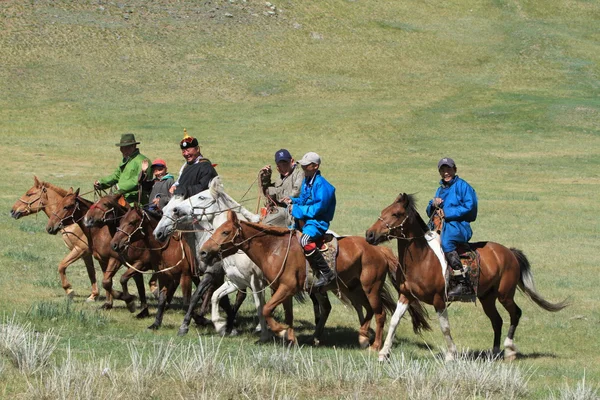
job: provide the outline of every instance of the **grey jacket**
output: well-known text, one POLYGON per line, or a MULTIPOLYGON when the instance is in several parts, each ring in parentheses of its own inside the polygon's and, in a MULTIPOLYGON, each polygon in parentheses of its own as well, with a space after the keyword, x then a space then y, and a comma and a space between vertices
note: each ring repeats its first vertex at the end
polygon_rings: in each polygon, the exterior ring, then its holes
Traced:
POLYGON ((267 188, 268 195, 272 197, 281 207, 286 207, 286 205, 280 201, 285 197, 298 197, 300 193, 301 188, 304 177, 304 173, 299 165, 300 164, 295 164, 293 171, 287 176, 282 178, 279 175, 275 183, 271 182, 267 188))

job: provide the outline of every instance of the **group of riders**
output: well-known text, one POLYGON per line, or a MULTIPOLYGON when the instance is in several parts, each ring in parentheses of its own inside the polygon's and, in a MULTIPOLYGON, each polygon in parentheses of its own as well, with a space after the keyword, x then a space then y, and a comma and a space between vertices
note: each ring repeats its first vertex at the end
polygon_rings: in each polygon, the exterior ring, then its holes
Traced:
MULTIPOLYGON (((296 162, 288 150, 281 149, 274 153, 277 171, 275 178, 270 165, 263 167, 258 174, 262 191, 268 203, 261 223, 294 228, 302 232, 301 243, 307 260, 319 278, 313 286, 318 288, 327 285, 335 279, 335 272, 329 266, 320 250, 324 236, 334 216, 336 205, 335 187, 323 177, 320 170, 321 158, 316 152, 309 152, 296 162)), ((123 158, 120 164, 112 174, 94 182, 95 189, 105 189, 115 185, 128 202, 145 204, 148 209, 159 212, 174 195, 188 198, 207 189, 211 180, 218 175, 213 164, 201 154, 198 140, 184 132, 184 137, 180 142, 181 153, 185 161, 176 180, 168 171, 166 162, 162 159, 156 159, 152 162, 139 151, 134 134, 126 133, 116 145, 120 148, 123 158)), ((457 175, 457 168, 453 159, 445 157, 438 162, 438 171, 441 178, 439 187, 427 207, 426 213, 430 218, 436 213, 444 221, 441 236, 441 245, 447 261, 454 272, 449 283, 448 297, 472 296, 474 291, 462 265, 457 249, 460 244, 467 243, 472 236, 471 222, 475 221, 477 214, 477 196, 475 190, 464 180, 457 175)))

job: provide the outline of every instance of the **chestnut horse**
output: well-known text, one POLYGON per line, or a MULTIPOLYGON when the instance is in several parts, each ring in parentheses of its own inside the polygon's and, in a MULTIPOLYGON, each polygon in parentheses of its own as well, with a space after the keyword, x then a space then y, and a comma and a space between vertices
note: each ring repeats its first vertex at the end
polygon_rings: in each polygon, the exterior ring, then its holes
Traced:
POLYGON ((137 205, 128 211, 121 219, 120 224, 111 242, 111 246, 114 251, 121 253, 129 247, 137 247, 142 244, 145 255, 149 260, 154 271, 160 271, 157 273, 159 283, 158 310, 153 324, 148 329, 157 330, 161 325, 166 304, 170 303, 179 284, 181 283, 184 301, 184 305, 188 304, 191 296, 192 276, 192 270, 195 257, 187 243, 180 235, 170 237, 165 244, 155 239, 152 233, 158 223, 160 216, 155 217, 150 213, 140 209, 137 205))
MULTIPOLYGON (((366 240, 373 245, 396 238, 400 263, 396 273, 396 281, 399 285, 400 294, 384 345, 379 354, 380 361, 389 356, 396 328, 406 309, 415 301, 421 301, 433 305, 437 313, 448 348, 446 355, 447 361, 453 359, 456 353, 456 347, 451 337, 447 314, 445 282, 440 261, 428 243, 425 235, 428 231, 427 225, 417 212, 413 196, 402 192, 392 204, 384 209, 377 221, 366 232, 366 240)), ((504 357, 509 360, 516 358, 517 349, 514 343, 514 335, 522 312, 513 299, 517 287, 539 306, 545 310, 554 312, 563 309, 567 305, 565 301, 555 304, 546 301, 536 292, 530 265, 525 255, 519 250, 492 242, 470 243, 471 248, 476 249, 480 259, 480 272, 477 295, 484 311, 490 320, 494 331, 493 354, 500 354, 502 319, 496 308, 496 298, 510 314, 510 326, 504 344, 505 348, 504 357)))
MULTIPOLYGON (((73 224, 77 224, 85 235, 94 257, 100 263, 102 271, 117 271, 121 263, 118 253, 111 250, 110 243, 115 230, 111 231, 108 225, 88 227, 83 222, 83 218, 93 203, 80 197, 78 188, 74 193, 72 187, 57 205, 55 212, 51 214, 50 218, 46 227, 47 232, 51 234, 55 234, 60 230, 73 224)), ((103 281, 103 286, 107 291, 107 298, 102 308, 107 309, 111 309, 113 305, 113 298, 125 301, 130 312, 135 312, 135 297, 125 291, 124 293, 113 289, 112 285, 112 281, 106 281, 106 272, 103 281)))
MULTIPOLYGON (((95 301, 99 295, 96 279, 96 273, 94 268, 93 259, 88 243, 87 238, 77 224, 73 224, 65 227, 62 231, 62 237, 66 245, 70 251, 61 261, 58 266, 58 271, 63 289, 65 290, 67 296, 71 298, 75 297, 75 292, 67 279, 66 272, 67 267, 79 259, 83 259, 91 284, 91 293, 86 301, 95 301)), ((16 219, 42 211, 49 217, 57 211, 58 204, 64 197, 68 191, 47 182, 40 181, 34 175, 34 185, 20 198, 16 201, 11 210, 11 216, 16 219)))
MULTIPOLYGON (((241 249, 263 272, 265 278, 274 292, 263 309, 263 314, 273 333, 292 342, 296 342, 293 327, 292 299, 294 295, 302 291, 307 277, 306 260, 294 230, 240 221, 234 211, 228 211, 227 221, 219 227, 201 248, 201 258, 208 263, 230 255, 241 249), (287 327, 275 321, 272 314, 277 305, 283 304, 287 327)), ((381 346, 386 312, 393 304, 391 297, 384 284, 388 269, 394 268, 398 261, 389 248, 371 246, 361 237, 350 236, 339 239, 339 254, 337 258, 337 279, 323 289, 330 290, 338 290, 350 301, 357 311, 360 321, 359 344, 362 349, 369 345, 369 325, 374 314, 376 325, 375 338, 370 349, 379 350, 381 346), (362 311, 364 307, 365 312, 364 317, 362 311)), ((429 327, 422 313, 423 309, 417 303, 411 308, 415 330, 429 327)), ((318 333, 326 323, 326 315, 319 320, 318 333)))

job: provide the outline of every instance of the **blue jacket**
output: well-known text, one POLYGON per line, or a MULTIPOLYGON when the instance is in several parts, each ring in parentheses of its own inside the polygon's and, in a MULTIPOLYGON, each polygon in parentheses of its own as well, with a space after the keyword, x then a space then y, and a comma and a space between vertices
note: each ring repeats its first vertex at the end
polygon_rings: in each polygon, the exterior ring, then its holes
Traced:
POLYGON ((317 170, 314 176, 309 180, 304 177, 299 197, 295 197, 291 198, 293 206, 292 209, 292 216, 297 219, 305 222, 301 232, 312 237, 319 237, 325 234, 334 215, 336 205, 335 188, 321 176, 320 171, 317 170))
MULTIPOLYGON (((442 233, 442 247, 445 252, 456 250, 456 243, 465 243, 469 241, 472 236, 472 231, 470 223, 476 220, 477 214, 477 196, 475 190, 465 181, 456 175, 447 185, 441 180, 435 196, 444 199, 440 206, 444 211, 445 217, 445 222, 442 233)), ((433 200, 430 200, 426 212, 430 218, 435 209, 433 206, 433 200)))

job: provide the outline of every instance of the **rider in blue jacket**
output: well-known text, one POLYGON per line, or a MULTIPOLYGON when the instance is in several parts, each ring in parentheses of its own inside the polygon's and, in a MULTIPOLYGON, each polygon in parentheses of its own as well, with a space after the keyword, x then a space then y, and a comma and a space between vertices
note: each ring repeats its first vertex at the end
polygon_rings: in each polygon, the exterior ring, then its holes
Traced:
POLYGON ((305 176, 299 197, 286 198, 282 200, 292 206, 291 214, 295 219, 297 227, 303 232, 301 243, 306 257, 315 272, 319 271, 321 276, 313 287, 325 286, 335 279, 335 273, 330 268, 317 246, 316 242, 325 234, 334 215, 336 205, 335 188, 323 178, 319 170, 321 160, 318 154, 311 152, 305 154, 299 162, 304 172, 305 176))
POLYGON ((457 244, 468 242, 472 236, 471 222, 475 221, 477 214, 477 196, 475 190, 465 181, 456 175, 457 169, 454 161, 450 158, 442 158, 438 163, 438 170, 441 177, 440 186, 437 190, 434 198, 429 203, 426 211, 429 218, 437 209, 444 222, 441 238, 442 242, 442 248, 449 264, 454 271, 461 271, 462 274, 452 276, 453 287, 448 291, 448 297, 463 296, 469 296, 474 294, 470 281, 463 270, 459 255, 456 250, 457 244))

